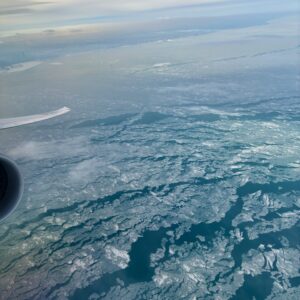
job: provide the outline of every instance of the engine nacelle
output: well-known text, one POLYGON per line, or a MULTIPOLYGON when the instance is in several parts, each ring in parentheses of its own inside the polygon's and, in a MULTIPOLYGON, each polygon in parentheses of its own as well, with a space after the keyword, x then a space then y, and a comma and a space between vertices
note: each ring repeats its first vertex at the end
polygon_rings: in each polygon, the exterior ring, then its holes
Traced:
POLYGON ((0 155, 0 220, 5 218, 15 209, 19 202, 21 198, 23 191, 23 179, 18 167, 15 163, 6 157, 0 155))

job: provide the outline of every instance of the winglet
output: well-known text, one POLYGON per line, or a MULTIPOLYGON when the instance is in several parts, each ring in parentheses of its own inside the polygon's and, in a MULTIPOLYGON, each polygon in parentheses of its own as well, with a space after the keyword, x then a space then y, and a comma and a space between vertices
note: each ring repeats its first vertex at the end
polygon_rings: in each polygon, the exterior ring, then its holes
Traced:
POLYGON ((67 107, 63 107, 57 110, 42 114, 33 115, 20 117, 3 119, 0 119, 0 129, 3 129, 10 128, 33 123, 49 119, 68 113, 71 109, 67 107))

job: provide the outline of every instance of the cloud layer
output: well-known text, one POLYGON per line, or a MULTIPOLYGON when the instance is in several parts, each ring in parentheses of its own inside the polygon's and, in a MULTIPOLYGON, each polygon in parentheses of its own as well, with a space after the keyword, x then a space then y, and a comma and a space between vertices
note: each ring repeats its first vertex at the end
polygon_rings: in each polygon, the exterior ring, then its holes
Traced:
POLYGON ((138 14, 157 10, 162 10, 170 8, 176 8, 185 6, 208 4, 212 4, 220 2, 226 2, 226 0, 188 0, 184 1, 174 0, 112 0, 108 1, 102 0, 53 0, 47 1, 25 0, 2 0, 0 4, 1 25, 2 31, 13 31, 17 32, 21 30, 50 26, 54 27, 72 24, 81 24, 93 18, 115 18, 122 17, 138 13, 138 14))
POLYGON ((244 0, 242 1, 230 0, 124 0, 33 0, 0 0, 0 37, 10 36, 19 33, 61 28, 70 26, 95 24, 96 23, 112 23, 121 22, 144 21, 158 19, 165 19, 177 17, 189 17, 232 15, 241 13, 245 14, 270 11, 279 13, 283 11, 287 11, 294 12, 299 11, 299 4, 298 0, 288 0, 284 3, 280 0, 244 0))

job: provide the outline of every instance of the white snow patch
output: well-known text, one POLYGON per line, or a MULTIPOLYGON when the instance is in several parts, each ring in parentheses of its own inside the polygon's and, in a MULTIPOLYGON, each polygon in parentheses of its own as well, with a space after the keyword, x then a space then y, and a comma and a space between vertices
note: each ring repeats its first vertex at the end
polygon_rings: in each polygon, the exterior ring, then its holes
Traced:
POLYGON ((157 274, 154 278, 154 282, 159 286, 161 286, 167 283, 171 283, 169 282, 171 281, 168 275, 164 273, 159 273, 161 274, 157 274))
POLYGON ((106 257, 119 267, 122 269, 124 269, 127 267, 130 260, 130 258, 127 252, 123 250, 118 249, 112 246, 107 246, 105 249, 106 257))
POLYGON ((163 63, 158 63, 153 65, 153 68, 160 68, 167 67, 171 65, 171 63, 167 62, 163 63))

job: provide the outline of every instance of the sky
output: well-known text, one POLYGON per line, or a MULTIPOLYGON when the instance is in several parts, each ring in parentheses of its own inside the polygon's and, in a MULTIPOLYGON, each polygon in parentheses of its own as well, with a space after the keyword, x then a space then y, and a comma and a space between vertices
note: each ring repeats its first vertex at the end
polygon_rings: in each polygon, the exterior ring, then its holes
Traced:
POLYGON ((288 9, 296 10, 300 3, 296 0, 288 0, 283 3, 279 0, 206 0, 104 0, 5 0, 0 0, 0 36, 12 35, 26 31, 38 30, 68 26, 121 21, 125 19, 129 20, 153 18, 171 18, 185 12, 188 18, 192 13, 205 16, 213 11, 216 14, 221 14, 227 12, 232 14, 241 7, 246 11, 258 13, 263 10, 276 9, 280 11, 288 9), (210 9, 215 6, 215 9, 210 9))
POLYGON ((90 19, 96 18, 103 19, 120 17, 137 13, 143 13, 156 10, 162 10, 170 8, 176 8, 185 6, 219 3, 227 0, 187 0, 183 1, 177 0, 111 0, 47 0, 43 1, 31 0, 1 0, 0 7, 0 25, 7 30, 13 30, 25 28, 34 28, 45 25, 52 26, 68 24, 78 24, 86 22, 90 19))

